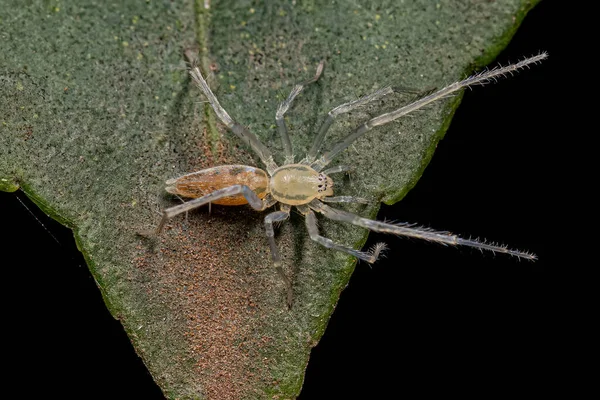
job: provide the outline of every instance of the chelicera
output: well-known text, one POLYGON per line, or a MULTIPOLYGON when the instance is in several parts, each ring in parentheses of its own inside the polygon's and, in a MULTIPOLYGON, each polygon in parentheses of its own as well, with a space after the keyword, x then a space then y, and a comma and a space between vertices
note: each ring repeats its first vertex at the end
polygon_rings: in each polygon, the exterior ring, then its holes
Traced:
POLYGON ((287 99, 280 104, 276 113, 276 125, 283 144, 285 160, 281 167, 276 164, 271 153, 251 131, 231 118, 211 90, 198 67, 192 64, 189 72, 193 80, 206 97, 218 118, 239 138, 253 150, 265 166, 266 172, 256 167, 241 165, 230 165, 218 166, 168 180, 166 190, 172 194, 194 199, 165 210, 155 233, 160 233, 166 222, 175 216, 207 204, 232 205, 248 204, 257 211, 263 211, 277 204, 280 209, 265 215, 264 223, 273 264, 286 285, 288 307, 292 302, 292 285, 282 268, 282 261, 275 240, 274 223, 286 220, 294 206, 305 218, 305 222, 310 238, 323 246, 346 253, 373 264, 387 246, 381 242, 368 251, 362 251, 340 244, 320 235, 315 212, 333 220, 348 223, 374 231, 422 239, 446 245, 462 245, 532 260, 537 258, 531 253, 477 240, 463 238, 453 234, 401 223, 390 223, 368 219, 330 206, 325 203, 367 202, 363 199, 351 196, 334 196, 334 183, 330 175, 351 170, 350 166, 342 165, 327 168, 335 158, 355 141, 374 128, 386 124, 465 88, 486 83, 512 73, 546 58, 545 52, 513 64, 488 70, 447 86, 439 90, 426 93, 411 103, 393 111, 379 115, 365 122, 326 151, 320 153, 327 131, 338 116, 403 89, 386 87, 366 96, 334 108, 327 115, 317 134, 311 149, 303 159, 296 163, 284 117, 295 99, 306 86, 318 80, 322 73, 324 64, 320 63, 313 78, 295 85, 287 99))

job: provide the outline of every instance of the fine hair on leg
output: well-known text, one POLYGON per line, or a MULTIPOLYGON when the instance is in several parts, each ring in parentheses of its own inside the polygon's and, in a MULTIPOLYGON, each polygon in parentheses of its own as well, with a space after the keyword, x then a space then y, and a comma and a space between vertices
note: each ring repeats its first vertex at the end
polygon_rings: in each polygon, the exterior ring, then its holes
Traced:
POLYGON ((371 231, 392 234, 420 239, 438 243, 445 245, 458 245, 472 247, 481 250, 487 250, 496 253, 503 253, 520 258, 524 258, 530 260, 536 260, 537 256, 531 253, 518 250, 510 249, 505 246, 488 243, 479 240, 462 238, 449 232, 437 231, 408 224, 400 223, 393 224, 369 219, 341 210, 332 208, 315 199, 309 205, 310 208, 321 213, 326 217, 333 220, 348 223, 365 228, 371 231))

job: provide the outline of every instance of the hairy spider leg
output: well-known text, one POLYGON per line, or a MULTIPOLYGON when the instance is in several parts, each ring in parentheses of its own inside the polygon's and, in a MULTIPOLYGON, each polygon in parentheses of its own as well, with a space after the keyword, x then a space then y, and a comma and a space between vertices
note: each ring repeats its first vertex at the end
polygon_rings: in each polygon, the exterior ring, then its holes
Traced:
POLYGON ((276 123, 282 142, 285 154, 285 160, 284 165, 293 164, 294 162, 294 158, 293 151, 287 127, 285 123, 284 116, 291 106, 294 99, 300 94, 304 87, 318 80, 322 73, 324 65, 324 61, 321 61, 318 66, 314 77, 308 80, 296 84, 293 88, 287 99, 282 102, 279 106, 276 113, 276 123))
POLYGON ((371 250, 366 252, 353 249, 353 248, 336 243, 330 239, 324 237, 319 234, 319 231, 316 217, 313 211, 307 205, 302 205, 300 206, 296 206, 301 213, 305 216, 305 224, 310 238, 314 241, 327 248, 346 253, 358 258, 371 264, 375 262, 382 253, 388 247, 383 243, 377 243, 371 250))
POLYGON ((335 173, 348 172, 354 171, 355 167, 354 166, 344 165, 339 165, 327 169, 321 172, 326 175, 330 175, 335 173))
POLYGON ((278 167, 274 161, 271 152, 263 145, 255 134, 251 132, 244 126, 233 120, 224 108, 220 104, 218 100, 203 77, 198 66, 194 65, 194 60, 189 60, 192 64, 189 73, 199 89, 203 92, 218 118, 226 125, 228 129, 232 132, 246 144, 251 147, 253 151, 257 154, 266 167, 268 173, 271 175, 278 167))
POLYGON ((465 239, 448 232, 437 231, 425 228, 415 227, 408 224, 393 224, 369 219, 341 210, 332 208, 315 199, 309 205, 310 208, 322 214, 326 217, 333 220, 348 223, 365 228, 371 231, 377 232, 394 234, 400 236, 411 237, 438 243, 445 245, 459 245, 477 248, 478 249, 507 254, 513 256, 530 260, 536 260, 537 256, 532 253, 509 249, 505 246, 497 245, 472 239, 465 239))
POLYGON ((366 199, 354 196, 332 196, 328 197, 324 197, 321 199, 323 202, 332 203, 350 203, 369 204, 370 202, 366 199))
POLYGON ((251 207, 258 211, 262 211, 276 203, 276 201, 268 194, 262 201, 252 189, 245 185, 234 185, 217 190, 204 196, 191 200, 179 205, 168 208, 163 211, 162 219, 156 229, 155 234, 159 235, 167 221, 177 215, 210 203, 225 197, 241 194, 245 197, 251 207))
POLYGON ((348 135, 340 141, 332 146, 333 147, 310 165, 315 171, 320 171, 326 166, 340 153, 348 147, 355 141, 374 128, 378 126, 384 125, 412 112, 428 105, 434 102, 447 97, 453 93, 465 88, 471 87, 477 85, 482 85, 520 70, 528 66, 539 62, 547 58, 547 53, 543 52, 535 56, 523 60, 517 63, 484 71, 457 82, 451 84, 433 93, 419 99, 407 105, 389 113, 385 113, 373 118, 359 126, 354 132, 348 135))
POLYGON ((393 87, 389 86, 381 89, 375 92, 355 100, 345 103, 334 108, 330 111, 321 126, 311 148, 308 153, 304 161, 304 162, 309 164, 313 162, 316 158, 325 138, 326 134, 338 115, 350 112, 354 109, 365 105, 369 103, 380 99, 392 93, 407 93, 418 94, 422 96, 429 94, 430 90, 426 91, 400 86, 393 87))
POLYGON ((289 308, 291 308, 293 296, 292 286, 291 282, 284 272, 282 266, 281 256, 280 255, 279 250, 275 241, 275 234, 273 225, 274 223, 283 221, 289 218, 291 207, 282 203, 282 207, 280 211, 276 211, 269 214, 264 218, 264 222, 266 233, 269 243, 273 265, 284 282, 286 286, 287 296, 287 304, 289 308))
POLYGON ((313 144, 306 157, 306 163, 312 163, 316 158, 324 140, 327 132, 334 122, 336 117, 341 114, 347 113, 354 109, 367 104, 370 102, 375 101, 393 92, 392 86, 387 86, 373 93, 358 99, 340 105, 329 111, 316 136, 313 142, 313 144))

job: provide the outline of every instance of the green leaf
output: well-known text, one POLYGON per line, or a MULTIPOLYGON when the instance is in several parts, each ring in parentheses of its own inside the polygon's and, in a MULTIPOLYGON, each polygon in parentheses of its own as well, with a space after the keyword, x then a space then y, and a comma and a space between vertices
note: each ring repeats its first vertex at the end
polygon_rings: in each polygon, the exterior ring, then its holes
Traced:
MULTIPOLYGON (((390 84, 425 89, 450 83, 491 61, 506 44, 534 1, 475 2, 443 1, 358 3, 354 2, 213 2, 207 11, 202 1, 101 3, 86 0, 71 4, 55 1, 2 2, 0 30, 0 190, 13 191, 19 187, 46 212, 74 230, 75 237, 113 315, 122 322, 137 351, 168 398, 293 398, 299 394, 310 349, 318 342, 340 294, 354 269, 355 260, 320 247, 309 239, 301 217, 280 226, 278 240, 287 273, 293 281, 295 301, 291 311, 285 307, 285 287, 273 269, 260 215, 247 208, 213 207, 210 214, 204 209, 170 222, 170 228, 157 239, 145 239, 136 233, 156 227, 159 211, 179 201, 164 194, 164 180, 217 164, 240 163, 260 166, 250 152, 218 123, 187 75, 183 52, 198 47, 204 69, 215 71, 208 79, 225 109, 238 121, 250 127, 281 159, 282 150, 273 119, 278 105, 288 94, 294 83, 312 76, 319 60, 327 60, 324 75, 298 98, 287 119, 297 156, 307 152, 323 115, 335 106, 390 84)), ((390 203, 400 200, 417 181, 449 123, 461 96, 438 103, 413 117, 402 119, 370 133, 340 156, 338 162, 357 167, 350 180, 336 180, 336 194, 357 195, 390 203)), ((339 118, 325 143, 332 143, 366 118, 405 104, 411 97, 398 95, 339 118)), ((322 220, 321 233, 335 241, 359 247, 367 239, 365 231, 322 220)), ((348 206, 348 210, 374 218, 378 206, 348 206)))

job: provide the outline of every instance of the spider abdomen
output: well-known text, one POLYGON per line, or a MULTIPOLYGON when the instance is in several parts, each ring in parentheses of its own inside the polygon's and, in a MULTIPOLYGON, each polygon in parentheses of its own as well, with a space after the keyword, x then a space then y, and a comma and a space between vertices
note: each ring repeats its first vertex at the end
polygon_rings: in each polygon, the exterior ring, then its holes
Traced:
POLYGON ((325 175, 316 171, 307 165, 299 164, 289 164, 281 167, 274 171, 270 183, 270 192, 274 199, 282 203, 290 205, 299 205, 306 204, 316 198, 320 198, 333 195, 333 183, 331 179, 325 175))
MULTIPOLYGON (((258 168, 244 165, 223 165, 187 174, 177 178, 168 180, 166 190, 167 192, 189 198, 198 198, 218 190, 234 185, 246 185, 262 199, 266 196, 267 192, 269 179, 266 172, 258 168)), ((243 205, 249 203, 242 194, 222 198, 213 202, 214 204, 225 205, 243 205)))

